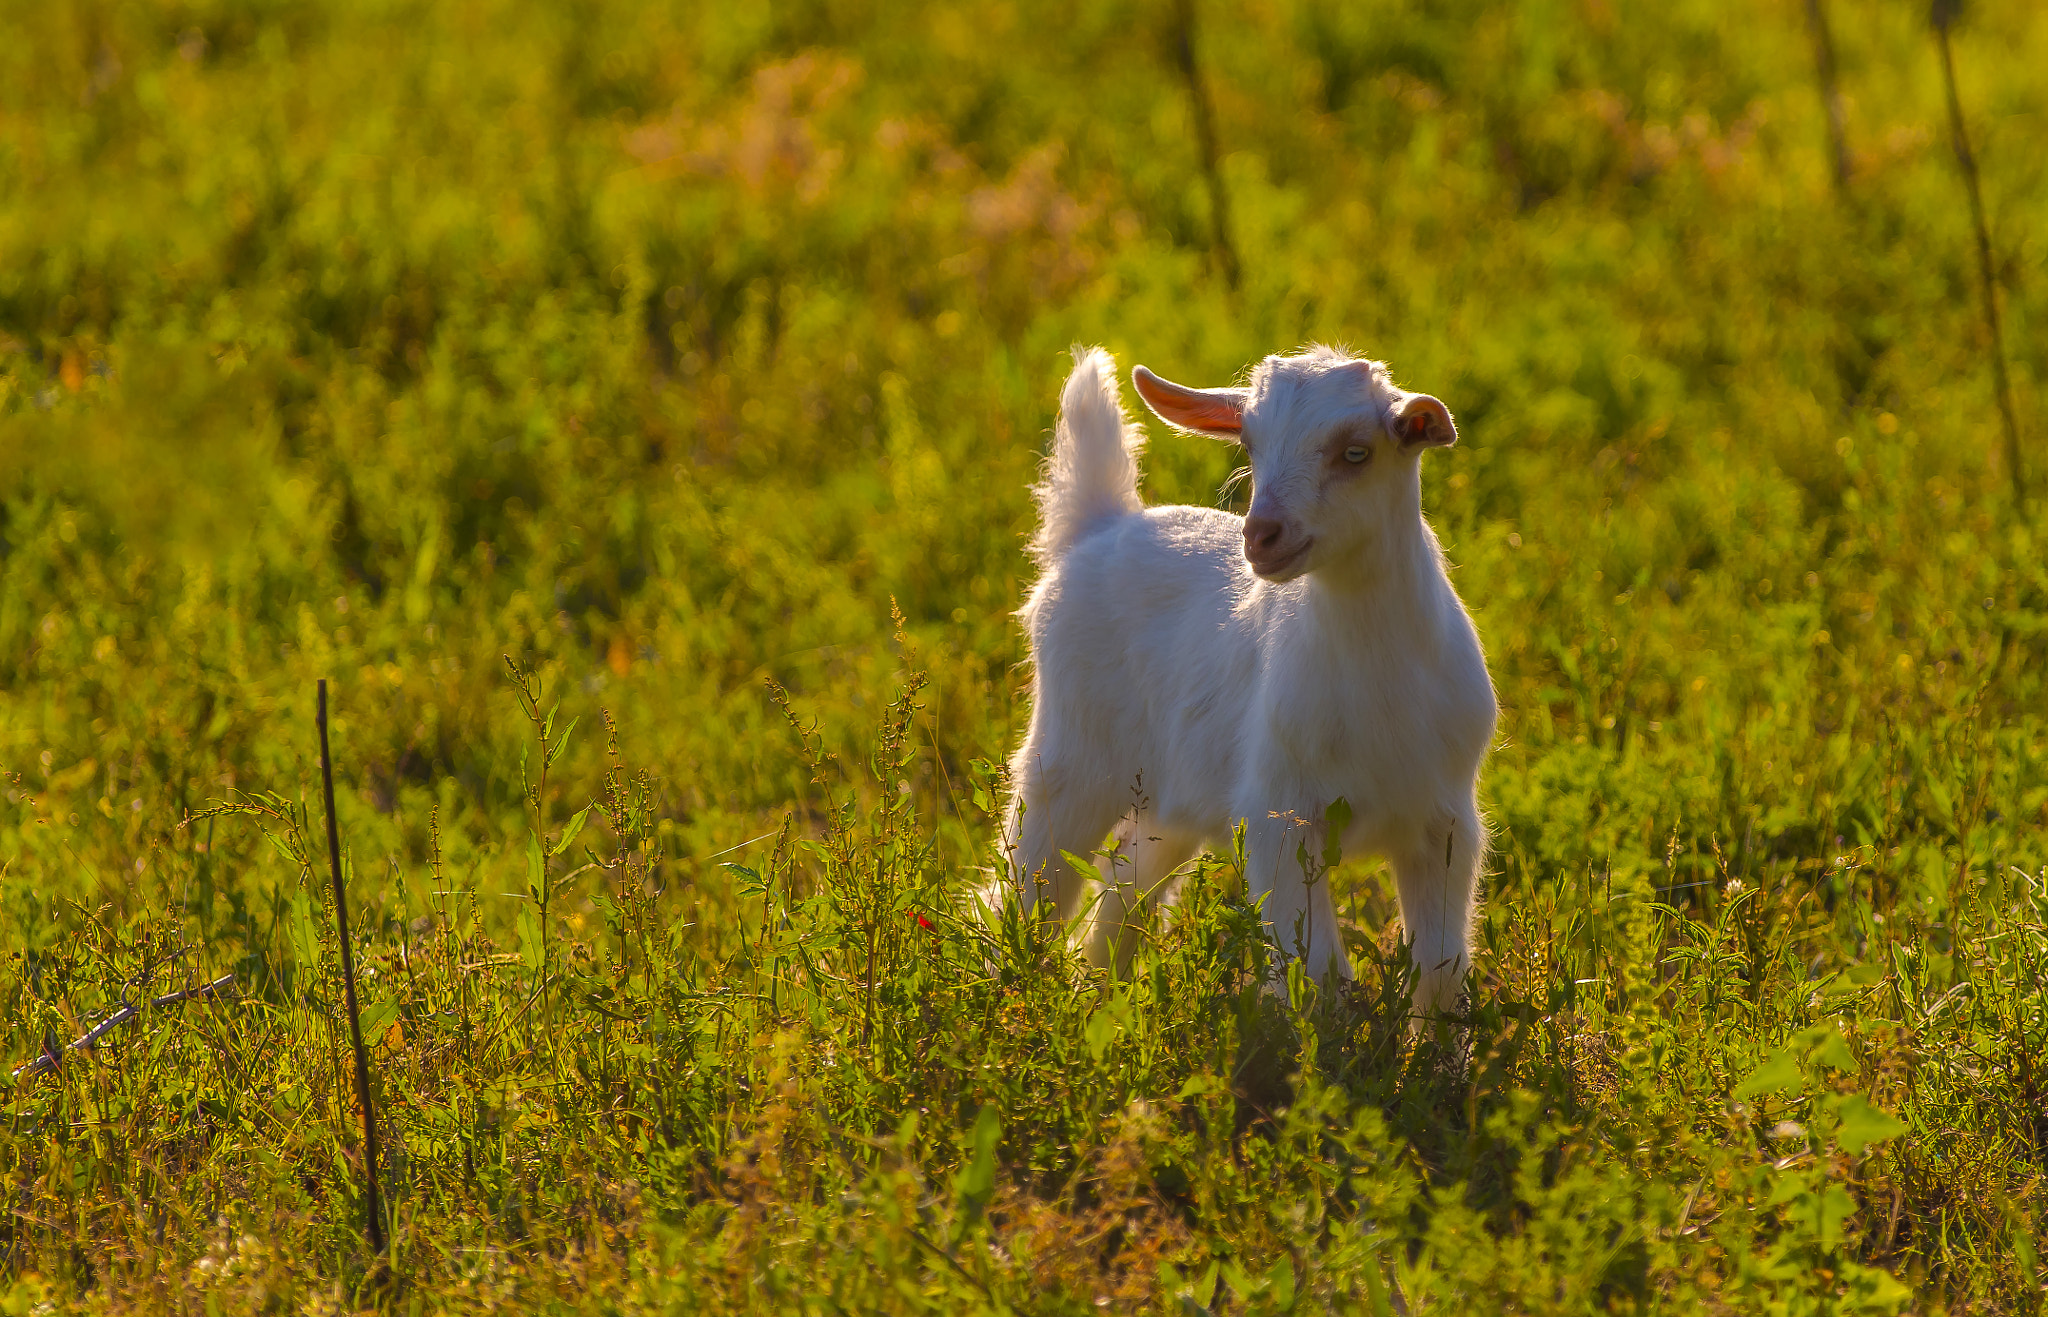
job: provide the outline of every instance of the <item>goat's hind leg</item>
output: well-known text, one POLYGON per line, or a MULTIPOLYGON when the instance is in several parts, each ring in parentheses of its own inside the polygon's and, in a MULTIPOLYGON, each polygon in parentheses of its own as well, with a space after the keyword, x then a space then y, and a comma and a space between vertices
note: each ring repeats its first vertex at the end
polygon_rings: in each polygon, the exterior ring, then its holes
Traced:
POLYGON ((1024 912, 1034 911, 1041 896, 1049 896, 1060 920, 1072 920, 1087 904, 1095 885, 1093 872, 1076 874, 1063 858, 1064 851, 1083 855, 1097 848, 1115 820, 1116 807, 1107 793, 1086 791, 1062 765, 1046 763, 1034 747, 1031 737, 1012 764, 1012 795, 1006 811, 1003 840, 1010 881, 1024 912))

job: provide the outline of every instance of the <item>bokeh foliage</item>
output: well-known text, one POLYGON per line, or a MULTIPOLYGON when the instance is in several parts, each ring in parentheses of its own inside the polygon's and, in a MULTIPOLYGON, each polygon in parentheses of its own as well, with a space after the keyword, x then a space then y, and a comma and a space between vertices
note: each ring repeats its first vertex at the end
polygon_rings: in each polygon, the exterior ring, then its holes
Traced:
MULTIPOLYGON (((1834 186, 1806 12, 1754 3, 1194 3, 674 6, 76 0, 5 8, 0 81, 0 1016, 11 1069, 133 999, 236 971, 244 1000, 170 1008, 6 1092, 3 1306, 261 1310, 368 1303, 702 1309, 1395 1310, 2037 1311, 2048 1119, 2044 954, 2048 597, 2038 505, 2016 507, 2001 459, 1971 242, 1924 8, 1881 0, 1830 4, 1853 171, 1834 186), (1222 858, 1126 986, 1091 982, 1033 929, 984 926, 960 902, 989 858, 993 773, 1023 719, 1017 631, 1032 480, 1070 342, 1201 385, 1307 340, 1347 341, 1451 404, 1464 438, 1427 465, 1424 496, 1488 646, 1505 716, 1484 790, 1497 830, 1465 1076, 1401 1035, 1395 908, 1372 863, 1337 870, 1362 987, 1338 1002, 1268 965, 1222 858), (322 884, 310 692, 334 681, 340 805, 389 1140, 399 1279, 379 1288, 353 1231, 358 1165, 322 884), (1214 117, 1218 168, 1205 174, 1183 41, 1214 117)), ((2026 4, 1976 4, 1955 30, 1962 98, 1982 165, 2009 362, 2040 488, 2048 355, 2048 17, 2026 4)), ((1213 503, 1233 454, 1162 434, 1146 459, 1149 497, 1213 503)))

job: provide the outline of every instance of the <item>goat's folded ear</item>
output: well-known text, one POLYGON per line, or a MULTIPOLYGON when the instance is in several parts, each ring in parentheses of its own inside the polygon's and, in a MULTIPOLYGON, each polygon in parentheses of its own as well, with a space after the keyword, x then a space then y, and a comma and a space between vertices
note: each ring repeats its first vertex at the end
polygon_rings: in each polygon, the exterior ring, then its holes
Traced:
POLYGON ((1168 424, 1181 429, 1228 439, 1236 439, 1241 431, 1248 390, 1240 388, 1194 389, 1165 380, 1141 365, 1134 368, 1132 378, 1137 391, 1150 409, 1168 424))
POLYGON ((1400 442, 1404 451, 1424 447, 1453 445, 1457 439, 1457 432, 1449 411, 1441 401, 1430 395, 1418 394, 1402 394, 1389 413, 1387 423, 1388 433, 1400 442))

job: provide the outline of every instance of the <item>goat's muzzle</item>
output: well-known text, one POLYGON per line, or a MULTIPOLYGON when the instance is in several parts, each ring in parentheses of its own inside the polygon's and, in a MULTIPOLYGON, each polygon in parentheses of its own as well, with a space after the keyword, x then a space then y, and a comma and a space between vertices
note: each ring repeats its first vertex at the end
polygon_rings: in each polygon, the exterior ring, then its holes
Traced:
POLYGON ((1267 579, 1286 579, 1293 574, 1290 570, 1306 555, 1313 542, 1311 537, 1295 539, 1288 535, 1286 524, 1275 518, 1253 515, 1245 519, 1243 530, 1245 558, 1256 574, 1267 579))

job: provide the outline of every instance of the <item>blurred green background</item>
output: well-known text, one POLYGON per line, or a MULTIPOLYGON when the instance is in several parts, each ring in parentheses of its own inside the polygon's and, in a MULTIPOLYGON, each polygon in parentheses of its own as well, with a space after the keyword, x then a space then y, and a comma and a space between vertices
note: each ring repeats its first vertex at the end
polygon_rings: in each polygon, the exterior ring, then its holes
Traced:
MULTIPOLYGON (((976 759, 1001 760, 1024 721, 1020 637, 1029 495, 1071 343, 1097 343, 1188 384, 1226 383, 1264 353, 1340 340, 1450 404, 1463 439, 1425 465, 1425 500, 1489 650, 1504 717, 1483 793, 1499 831, 1490 928, 1501 938, 1521 894, 1586 873, 1712 918, 1727 877, 1802 883, 1831 912, 1873 863, 1942 974, 1972 973, 1947 931, 1961 884, 2047 863, 2048 601, 2038 504, 2014 502, 1969 217, 1926 7, 1891 0, 1633 5, 1608 0, 707 5, 79 1, 3 7, 0 74, 0 902, 13 1056, 77 1015, 29 964, 102 919, 169 918, 213 973, 253 953, 252 905, 290 888, 297 869, 250 828, 183 821, 238 790, 301 795, 313 781, 312 683, 333 681, 340 813, 368 929, 411 917, 389 875, 419 872, 436 837, 450 871, 489 891, 525 874, 521 747, 531 734, 504 674, 510 654, 582 725, 554 772, 568 812, 600 790, 607 710, 626 760, 657 777, 664 871, 706 941, 741 898, 714 858, 790 815, 815 835, 829 805, 767 683, 855 764, 906 671, 927 673, 911 788, 961 883, 994 826, 966 801, 976 759), (1847 170, 1837 176, 1813 15, 1828 23, 1847 170)), ((1954 28, 1957 83, 1978 159, 2015 413, 2036 490, 2048 485, 2041 398, 2048 375, 2048 10, 1980 2, 1954 28)), ((1144 465, 1148 499, 1216 503, 1232 452, 1159 432, 1144 465)), ((2039 1195, 2037 1134, 1990 1122, 1997 1192, 2039 1195)), ((1356 945, 1382 942, 1395 912, 1371 865, 1344 872, 1356 945)), ((1846 963, 1869 952, 1847 934, 1801 952, 1846 963)), ((598 908, 573 891, 567 927, 595 931, 598 908)))

